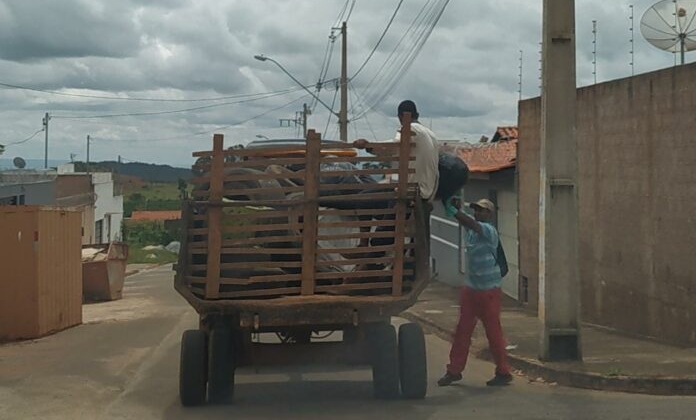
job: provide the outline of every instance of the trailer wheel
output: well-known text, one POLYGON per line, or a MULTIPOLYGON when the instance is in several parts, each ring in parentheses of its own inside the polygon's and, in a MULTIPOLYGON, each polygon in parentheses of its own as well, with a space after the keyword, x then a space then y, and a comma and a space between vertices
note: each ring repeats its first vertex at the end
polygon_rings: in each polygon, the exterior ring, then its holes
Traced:
POLYGON ((231 331, 229 329, 217 327, 212 330, 209 337, 208 348, 208 400, 212 403, 222 403, 231 402, 234 392, 234 373, 235 369, 234 348, 231 331))
POLYGON ((372 364, 374 394, 376 398, 383 399, 393 399, 399 397, 399 370, 397 340, 396 332, 394 326, 387 323, 381 323, 370 326, 367 330, 367 337, 370 344, 372 364))
POLYGON ((427 363, 424 333, 420 325, 415 323, 408 323, 400 326, 398 339, 400 380, 402 396, 408 399, 421 399, 425 397, 427 390, 427 363))
POLYGON ((192 406, 204 404, 206 399, 207 365, 207 345, 206 333, 201 330, 188 330, 183 333, 181 345, 179 383, 180 400, 183 406, 192 406))

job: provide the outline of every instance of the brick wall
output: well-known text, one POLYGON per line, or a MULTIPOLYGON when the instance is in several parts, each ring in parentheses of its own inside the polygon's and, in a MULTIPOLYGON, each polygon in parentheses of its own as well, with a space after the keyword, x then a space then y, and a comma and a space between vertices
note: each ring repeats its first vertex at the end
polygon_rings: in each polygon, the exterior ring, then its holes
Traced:
MULTIPOLYGON (((579 249, 583 320, 616 328, 631 333, 652 336, 668 341, 688 345, 696 344, 696 260, 694 253, 696 238, 696 99, 696 65, 692 64, 578 89, 577 128, 579 171, 580 236, 579 249)), ((538 289, 538 225, 540 100, 536 99, 521 102, 519 116, 520 272, 529 281, 530 305, 535 306, 538 289)))

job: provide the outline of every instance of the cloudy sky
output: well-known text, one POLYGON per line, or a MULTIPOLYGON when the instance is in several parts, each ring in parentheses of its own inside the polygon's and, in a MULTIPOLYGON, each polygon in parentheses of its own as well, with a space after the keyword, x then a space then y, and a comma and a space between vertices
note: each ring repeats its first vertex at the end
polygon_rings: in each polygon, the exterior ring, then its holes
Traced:
MULTIPOLYGON (((85 160, 87 135, 92 136, 91 160, 123 159, 190 166, 192 151, 210 148, 213 131, 225 134, 226 144, 246 143, 261 135, 273 138, 297 136, 297 128, 280 127, 279 118, 293 119, 304 103, 315 105, 308 124, 330 138, 338 138, 337 122, 321 104, 317 104, 273 63, 254 60, 255 53, 272 57, 306 86, 319 82, 328 49, 330 60, 320 98, 338 111, 334 79, 339 76, 340 36, 330 43, 331 27, 348 18, 348 72, 351 77, 349 138, 387 139, 394 133, 396 104, 407 97, 417 102, 423 123, 431 126, 440 138, 477 140, 482 134, 491 135, 498 125, 516 124, 520 49, 523 53, 523 98, 538 96, 542 0, 451 0, 431 34, 430 29, 444 0, 355 0, 304 0, 0 0, 0 127, 0 144, 8 145, 4 157, 44 158, 43 115, 49 112, 49 159, 68 160, 72 152, 78 160, 85 160), (393 15, 393 23, 363 70, 355 75, 375 46, 393 15)), ((635 73, 642 73, 674 65, 674 55, 654 49, 641 37, 639 21, 654 0, 576 0, 578 86, 592 84, 592 20, 598 20, 597 67, 598 82, 631 76, 629 3, 635 6, 635 73)))

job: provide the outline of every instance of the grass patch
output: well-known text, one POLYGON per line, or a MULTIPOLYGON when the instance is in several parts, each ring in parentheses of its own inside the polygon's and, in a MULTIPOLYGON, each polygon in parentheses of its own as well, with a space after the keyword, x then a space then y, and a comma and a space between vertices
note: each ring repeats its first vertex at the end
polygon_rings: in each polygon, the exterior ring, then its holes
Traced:
POLYGON ((127 262, 129 264, 166 264, 176 262, 178 259, 178 255, 166 250, 144 250, 139 246, 131 246, 129 249, 129 254, 127 262), (150 255, 155 255, 155 258, 146 258, 150 255))

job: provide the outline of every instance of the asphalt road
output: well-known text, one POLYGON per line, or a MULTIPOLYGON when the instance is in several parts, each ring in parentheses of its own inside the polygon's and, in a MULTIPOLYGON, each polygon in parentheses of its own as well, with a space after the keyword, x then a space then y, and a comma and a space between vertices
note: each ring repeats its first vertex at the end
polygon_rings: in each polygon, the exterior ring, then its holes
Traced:
POLYGON ((85 324, 39 340, 0 346, 0 419, 290 419, 398 419, 403 420, 452 419, 696 419, 696 397, 658 397, 579 390, 530 381, 518 375, 510 387, 493 389, 485 386, 494 369, 490 363, 472 359, 461 385, 439 388, 435 384, 445 364, 450 345, 431 334, 427 336, 429 371, 432 385, 425 401, 377 401, 372 398, 371 372, 367 369, 354 371, 285 369, 238 370, 234 405, 181 408, 178 399, 178 361, 180 338, 183 331, 197 326, 196 315, 172 289, 172 270, 168 266, 128 277, 123 301, 84 306, 85 324))

